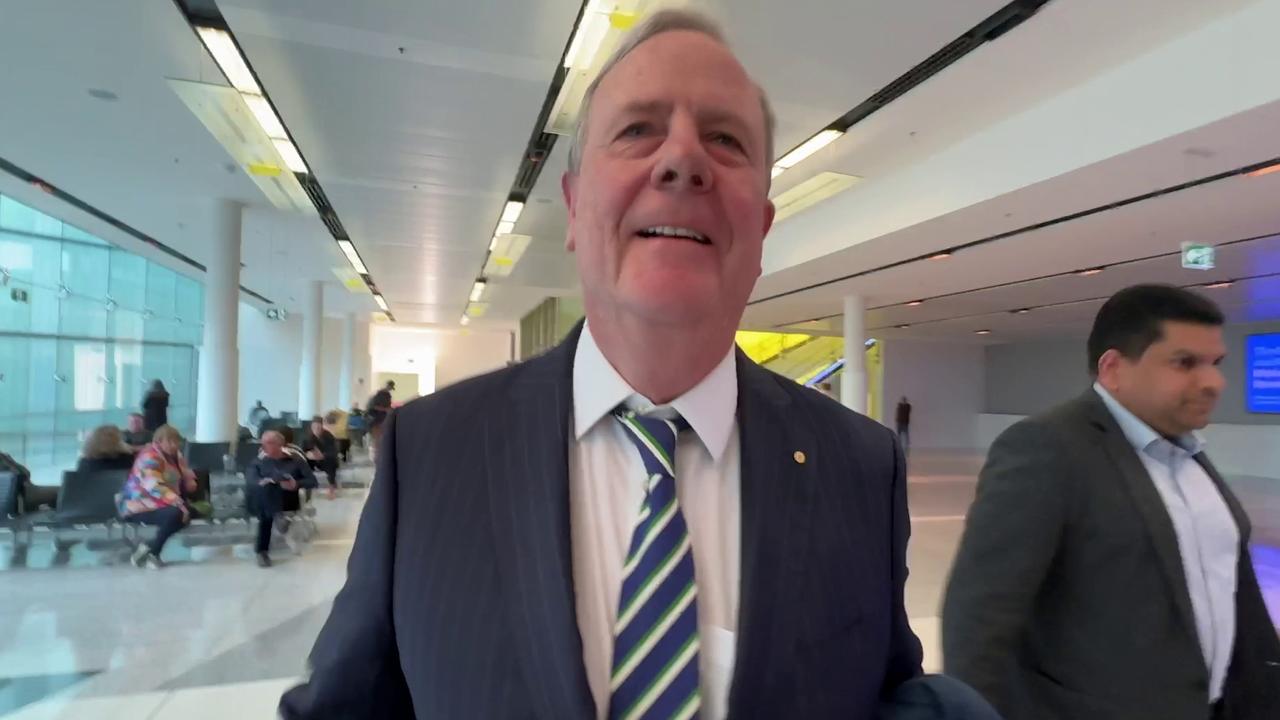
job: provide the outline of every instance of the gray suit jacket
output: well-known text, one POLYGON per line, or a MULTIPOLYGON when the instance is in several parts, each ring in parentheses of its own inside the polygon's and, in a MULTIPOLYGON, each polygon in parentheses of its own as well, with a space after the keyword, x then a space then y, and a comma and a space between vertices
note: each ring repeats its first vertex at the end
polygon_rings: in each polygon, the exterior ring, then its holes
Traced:
MULTIPOLYGON (((1010 720, 1207 720, 1209 676, 1199 644, 1174 528, 1164 505, 1142 462, 1097 394, 1091 390, 1072 402, 1012 427, 995 442, 981 474, 943 606, 943 646, 946 671, 981 691, 1010 720)), ((1228 720, 1275 720, 1280 714, 1280 643, 1266 610, 1248 553, 1249 521, 1242 507, 1203 453, 1196 457, 1220 490, 1240 530, 1236 641, 1223 699, 1228 720)))
MULTIPOLYGON (((597 714, 586 676, 575 612, 570 539, 568 454, 572 406, 572 367, 580 325, 561 346, 533 360, 446 388, 393 412, 378 452, 378 468, 348 565, 348 578, 312 651, 311 681, 285 694, 280 711, 287 720, 419 718, 588 720, 597 714)), ((921 649, 907 622, 903 599, 908 533, 905 464, 892 433, 883 427, 738 355, 742 554, 736 660, 728 706, 733 718, 871 718, 881 701, 920 672, 921 649)))

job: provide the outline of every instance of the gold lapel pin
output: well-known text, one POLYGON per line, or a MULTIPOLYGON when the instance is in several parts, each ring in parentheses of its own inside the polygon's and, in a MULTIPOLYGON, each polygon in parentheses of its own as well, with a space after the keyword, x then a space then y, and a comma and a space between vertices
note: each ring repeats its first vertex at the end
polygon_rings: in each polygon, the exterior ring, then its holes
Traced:
POLYGON ((797 464, 805 464, 806 460, 806 456, 804 452, 798 450, 793 453, 793 458, 797 464))

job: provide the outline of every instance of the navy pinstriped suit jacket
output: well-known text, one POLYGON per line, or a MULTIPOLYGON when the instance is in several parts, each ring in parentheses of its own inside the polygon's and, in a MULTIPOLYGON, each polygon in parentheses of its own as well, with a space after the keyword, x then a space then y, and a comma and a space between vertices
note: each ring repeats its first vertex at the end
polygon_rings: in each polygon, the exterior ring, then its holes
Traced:
MULTIPOLYGON (((528 362, 446 388, 396 410, 385 431, 376 474, 349 562, 348 578, 312 651, 310 680, 282 697, 283 718, 417 718, 588 720, 596 715, 583 664, 574 603, 570 546, 568 460, 572 399, 572 364, 581 325, 558 348, 528 362)), ((903 600, 909 528, 903 458, 890 431, 815 392, 765 370, 738 353, 742 507, 742 569, 735 669, 729 703, 731 718, 870 718, 878 701, 921 671, 921 647, 908 625, 903 600)))

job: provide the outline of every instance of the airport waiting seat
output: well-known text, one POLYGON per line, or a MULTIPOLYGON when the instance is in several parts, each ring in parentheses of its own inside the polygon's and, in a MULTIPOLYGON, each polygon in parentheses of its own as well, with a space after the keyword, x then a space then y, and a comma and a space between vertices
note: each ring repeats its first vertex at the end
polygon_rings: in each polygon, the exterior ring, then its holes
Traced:
POLYGON ((223 471, 223 457, 230 452, 230 442, 197 443, 188 443, 185 453, 186 460, 190 468, 196 471, 203 470, 212 473, 218 473, 223 471))
POLYGON ((236 451, 236 471, 239 473, 244 473, 248 467, 257 457, 261 449, 260 443, 254 442, 242 442, 238 444, 236 451))
POLYGON ((0 468, 0 521, 8 525, 21 514, 20 497, 20 475, 10 470, 0 468))
POLYGON ((57 509, 54 513, 52 524, 62 527, 84 525, 113 525, 118 521, 116 497, 120 492, 129 472, 124 470, 112 470, 83 473, 70 471, 64 472, 62 485, 59 491, 57 509))

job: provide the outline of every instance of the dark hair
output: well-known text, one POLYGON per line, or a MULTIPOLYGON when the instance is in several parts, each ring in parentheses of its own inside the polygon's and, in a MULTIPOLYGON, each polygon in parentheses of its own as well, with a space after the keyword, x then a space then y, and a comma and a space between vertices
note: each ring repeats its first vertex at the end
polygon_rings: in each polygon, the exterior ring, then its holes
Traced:
POLYGON ((324 423, 324 419, 321 415, 316 415, 311 418, 310 423, 314 424, 315 423, 324 423))
POLYGON ((1087 345, 1090 375, 1096 378, 1100 359, 1108 350, 1115 349, 1131 361, 1141 357, 1149 347, 1163 337, 1163 323, 1169 321, 1221 327, 1225 321, 1223 314, 1214 302, 1196 293, 1174 286, 1153 284, 1129 287, 1113 295, 1097 313, 1087 345))

